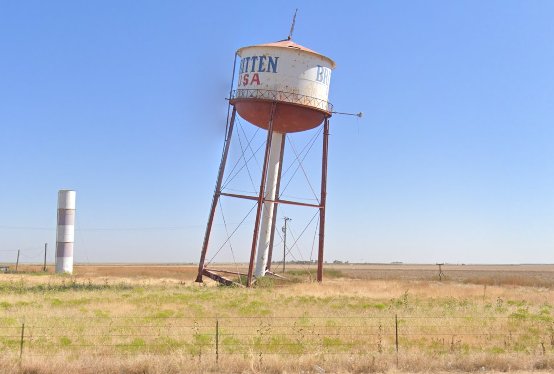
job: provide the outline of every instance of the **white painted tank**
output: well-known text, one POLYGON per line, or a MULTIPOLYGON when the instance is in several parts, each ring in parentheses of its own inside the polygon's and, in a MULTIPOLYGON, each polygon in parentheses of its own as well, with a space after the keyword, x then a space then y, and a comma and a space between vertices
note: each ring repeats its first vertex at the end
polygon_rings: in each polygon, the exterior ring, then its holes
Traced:
POLYGON ((58 192, 57 223, 56 246, 56 273, 73 273, 73 268, 74 233, 75 224, 76 200, 76 192, 73 190, 61 190, 58 192))
POLYGON ((236 107, 239 114, 248 121, 262 128, 267 128, 272 101, 279 103, 276 109, 273 127, 274 131, 282 133, 302 131, 317 127, 332 111, 332 107, 328 101, 331 72, 335 65, 334 61, 327 57, 287 39, 274 43, 262 44, 240 48, 236 53, 241 57, 238 78, 237 89, 233 92, 232 102, 236 107))

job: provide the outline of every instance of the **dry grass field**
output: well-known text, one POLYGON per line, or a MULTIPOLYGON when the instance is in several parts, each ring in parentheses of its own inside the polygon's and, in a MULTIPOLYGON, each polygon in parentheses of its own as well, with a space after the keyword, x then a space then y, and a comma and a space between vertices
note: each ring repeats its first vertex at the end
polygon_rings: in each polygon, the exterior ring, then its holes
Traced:
POLYGON ((327 265, 324 284, 313 283, 313 275, 302 265, 288 266, 289 281, 265 281, 253 289, 220 287, 210 281, 203 285, 194 283, 196 268, 192 266, 162 265, 98 265, 76 266, 72 277, 40 272, 40 266, 21 266, 19 274, 0 274, 0 372, 49 373, 67 372, 92 373, 270 372, 274 373, 389 372, 554 372, 554 265, 491 266, 447 265, 442 268, 446 278, 439 282, 437 266, 431 265, 346 265, 327 265))

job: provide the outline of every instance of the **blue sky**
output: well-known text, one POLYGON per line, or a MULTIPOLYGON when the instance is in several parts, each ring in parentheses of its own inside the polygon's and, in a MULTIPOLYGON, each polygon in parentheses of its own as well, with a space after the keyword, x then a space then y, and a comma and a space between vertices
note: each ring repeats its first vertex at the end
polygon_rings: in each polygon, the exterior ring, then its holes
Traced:
MULTIPOLYGON (((554 23, 554 3, 547 1, 421 1, 297 2, 69 1, 1 1, 0 9, 0 261, 12 261, 18 248, 23 250, 25 261, 39 261, 43 242, 54 246, 57 189, 77 189, 77 233, 75 254, 77 262, 194 262, 198 259, 221 151, 234 50, 242 46, 279 40, 287 37, 294 8, 299 8, 294 40, 332 58, 338 63, 331 80, 330 99, 339 111, 364 111, 363 119, 335 116, 331 123, 326 260, 485 263, 554 262, 554 23)), ((224 210, 233 216, 227 223, 239 223, 243 208, 230 201, 224 210)), ((290 210, 292 229, 301 232, 306 213, 290 210)), ((239 261, 248 258, 248 247, 239 239, 233 249, 239 261)), ((317 175, 317 163, 308 161, 307 167, 317 175)), ((298 254, 310 252, 308 240, 298 254)), ((229 252, 219 260, 229 260, 229 252)))

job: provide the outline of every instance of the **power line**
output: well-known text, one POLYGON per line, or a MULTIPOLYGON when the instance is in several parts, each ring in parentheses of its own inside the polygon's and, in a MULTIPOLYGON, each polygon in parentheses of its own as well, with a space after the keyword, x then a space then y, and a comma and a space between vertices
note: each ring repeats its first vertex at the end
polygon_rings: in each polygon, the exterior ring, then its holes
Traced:
MULTIPOLYGON (((201 224, 191 224, 189 225, 172 226, 136 227, 94 227, 76 228, 76 231, 139 231, 176 230, 191 229, 199 227, 205 227, 201 224)), ((48 230, 55 231, 56 228, 25 226, 0 226, 0 229, 12 230, 48 230)), ((223 225, 222 223, 215 225, 223 225)))

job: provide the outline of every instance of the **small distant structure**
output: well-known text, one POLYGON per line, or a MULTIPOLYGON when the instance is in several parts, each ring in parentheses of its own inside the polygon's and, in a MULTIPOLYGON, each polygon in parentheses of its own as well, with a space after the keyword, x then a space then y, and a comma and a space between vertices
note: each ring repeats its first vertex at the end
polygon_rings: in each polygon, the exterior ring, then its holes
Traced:
POLYGON ((67 273, 72 274, 73 270, 74 236, 76 204, 76 192, 73 190, 60 190, 58 193, 57 218, 56 249, 56 258, 55 269, 56 273, 67 273))
POLYGON ((442 281, 442 278, 446 276, 445 275, 443 271, 442 270, 442 266, 446 264, 443 263, 439 263, 435 264, 439 267, 439 281, 442 281))

